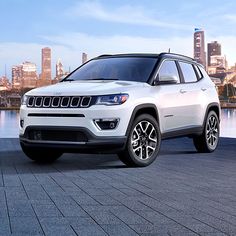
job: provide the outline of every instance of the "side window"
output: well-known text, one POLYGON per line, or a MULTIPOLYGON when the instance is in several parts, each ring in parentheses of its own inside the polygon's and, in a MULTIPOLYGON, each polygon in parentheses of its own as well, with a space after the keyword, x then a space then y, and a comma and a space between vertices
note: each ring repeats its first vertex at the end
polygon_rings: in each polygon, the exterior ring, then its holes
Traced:
POLYGON ((192 64, 181 62, 179 62, 180 67, 182 71, 184 78, 184 79, 186 83, 191 82, 197 82, 197 77, 193 67, 192 64))
POLYGON ((180 80, 178 71, 175 61, 170 61, 172 60, 168 61, 167 60, 163 62, 159 71, 159 78, 163 77, 167 77, 171 76, 171 77, 175 76, 177 79, 178 83, 180 83, 180 80))
POLYGON ((202 74, 204 78, 208 78, 209 76, 205 70, 204 68, 203 70, 203 68, 199 66, 200 67, 198 67, 202 74))
POLYGON ((197 67, 199 66, 194 65, 195 71, 197 74, 198 80, 202 79, 203 77, 203 76, 199 68, 197 67))

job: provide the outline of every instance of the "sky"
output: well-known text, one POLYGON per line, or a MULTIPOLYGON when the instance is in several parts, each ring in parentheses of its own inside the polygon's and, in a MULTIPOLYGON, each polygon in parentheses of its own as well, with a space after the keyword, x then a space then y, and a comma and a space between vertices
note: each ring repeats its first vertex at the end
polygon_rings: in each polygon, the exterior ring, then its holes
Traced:
POLYGON ((170 50, 172 52, 179 53, 193 57, 193 38, 194 28, 202 28, 205 32, 205 43, 216 40, 222 44, 222 52, 226 55, 230 65, 234 65, 236 61, 236 1, 209 0, 205 1, 201 0, 196 1, 184 0, 125 0, 121 1, 116 0, 0 0, 0 76, 5 74, 5 64, 8 77, 11 78, 11 67, 24 61, 36 62, 38 73, 41 73, 41 48, 47 46, 52 49, 52 67, 54 75, 56 60, 60 58, 66 70, 75 68, 81 64, 81 52, 87 52, 89 59, 101 54, 143 52, 157 53, 170 50))

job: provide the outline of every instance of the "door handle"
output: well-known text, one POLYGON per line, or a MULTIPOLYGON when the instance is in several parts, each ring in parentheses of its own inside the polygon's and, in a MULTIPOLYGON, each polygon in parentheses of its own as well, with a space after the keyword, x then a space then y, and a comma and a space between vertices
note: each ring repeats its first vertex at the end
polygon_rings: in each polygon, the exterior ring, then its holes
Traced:
POLYGON ((201 88, 202 91, 206 91, 208 89, 205 88, 201 88))
POLYGON ((183 94, 187 92, 186 90, 182 89, 181 88, 180 93, 182 93, 183 94))

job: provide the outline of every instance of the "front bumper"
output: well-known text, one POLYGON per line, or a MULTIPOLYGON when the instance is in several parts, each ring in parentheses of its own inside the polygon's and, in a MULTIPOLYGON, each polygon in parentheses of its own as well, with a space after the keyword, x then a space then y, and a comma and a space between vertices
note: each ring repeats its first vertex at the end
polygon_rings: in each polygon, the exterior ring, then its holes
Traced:
POLYGON ((61 127, 59 126, 76 127, 83 127, 87 129, 96 136, 101 137, 107 137, 107 138, 115 136, 125 136, 128 124, 133 110, 129 103, 116 106, 102 106, 95 105, 88 108, 79 108, 75 109, 67 108, 30 108, 23 105, 20 110, 20 120, 24 121, 22 126, 21 124, 19 131, 20 135, 24 135, 26 129, 30 126, 54 126, 61 127), (115 129, 105 130, 99 130, 94 121, 94 120, 105 119, 112 119, 114 118, 119 119, 119 123, 115 129))
POLYGON ((25 130, 24 134, 19 136, 21 143, 28 147, 49 148, 60 150, 63 152, 93 153, 116 153, 124 150, 126 144, 127 136, 117 136, 101 137, 95 135, 86 128, 82 127, 76 127, 38 126, 28 126, 25 130))

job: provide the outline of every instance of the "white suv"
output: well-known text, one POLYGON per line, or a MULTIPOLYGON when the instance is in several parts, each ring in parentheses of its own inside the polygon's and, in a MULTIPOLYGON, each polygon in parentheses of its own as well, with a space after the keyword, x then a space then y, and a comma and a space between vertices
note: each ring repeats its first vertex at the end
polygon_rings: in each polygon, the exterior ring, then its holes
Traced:
POLYGON ((20 112, 20 143, 25 154, 32 160, 43 162, 52 162, 61 156, 64 152, 95 153, 117 153, 121 161, 130 166, 146 166, 153 162, 158 154, 162 139, 183 136, 191 137, 196 148, 200 152, 211 152, 216 149, 219 138, 220 107, 217 93, 214 85, 202 66, 190 58, 180 55, 167 53, 159 54, 137 54, 103 55, 93 59, 78 68, 57 84, 32 90, 24 95, 20 112))

